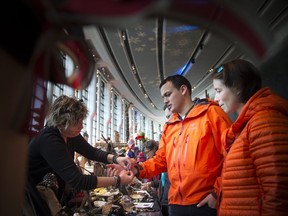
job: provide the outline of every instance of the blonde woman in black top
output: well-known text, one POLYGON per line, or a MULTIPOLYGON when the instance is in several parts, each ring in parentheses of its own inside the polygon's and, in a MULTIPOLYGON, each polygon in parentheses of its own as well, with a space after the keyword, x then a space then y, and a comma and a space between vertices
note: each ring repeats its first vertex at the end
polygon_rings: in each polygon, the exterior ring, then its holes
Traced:
MULTIPOLYGON (((74 155, 76 151, 87 159, 105 163, 118 163, 124 167, 130 164, 126 157, 118 157, 93 147, 84 139, 80 133, 83 127, 83 121, 87 116, 88 111, 86 105, 82 102, 74 98, 63 95, 57 98, 51 107, 47 117, 47 123, 45 127, 29 144, 29 155, 28 176, 29 192, 31 192, 33 201, 39 202, 34 190, 36 185, 42 181, 45 174, 52 173, 56 175, 59 183, 59 188, 57 196, 60 200, 66 183, 74 188, 88 190, 100 187, 126 185, 130 183, 134 178, 133 174, 128 171, 123 171, 118 175, 110 177, 98 177, 91 175, 82 174, 79 170, 74 161, 74 155)), ((39 215, 49 215, 44 209, 42 204, 34 206, 39 215)))

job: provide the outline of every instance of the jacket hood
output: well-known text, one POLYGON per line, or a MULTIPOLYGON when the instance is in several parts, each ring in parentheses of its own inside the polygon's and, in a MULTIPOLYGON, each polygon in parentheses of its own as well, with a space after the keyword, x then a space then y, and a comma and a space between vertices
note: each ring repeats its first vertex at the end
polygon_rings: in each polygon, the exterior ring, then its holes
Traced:
MULTIPOLYGON (((198 99, 198 100, 194 102, 194 104, 188 112, 186 116, 186 118, 193 118, 198 116, 202 114, 202 113, 207 111, 208 107, 211 105, 215 105, 220 106, 216 102, 209 99, 198 99), (206 105, 209 104, 209 106, 201 106, 202 105, 206 105), (191 112, 192 110, 193 108, 193 112, 191 112)), ((166 123, 169 124, 180 121, 182 121, 181 116, 177 113, 173 113, 169 119, 166 123)))
POLYGON ((265 87, 256 92, 247 102, 242 109, 241 113, 240 114, 233 125, 232 126, 235 132, 236 131, 237 131, 243 127, 249 120, 252 116, 261 111, 266 110, 274 110, 279 112, 288 117, 288 101, 281 97, 275 94, 269 87, 265 87))

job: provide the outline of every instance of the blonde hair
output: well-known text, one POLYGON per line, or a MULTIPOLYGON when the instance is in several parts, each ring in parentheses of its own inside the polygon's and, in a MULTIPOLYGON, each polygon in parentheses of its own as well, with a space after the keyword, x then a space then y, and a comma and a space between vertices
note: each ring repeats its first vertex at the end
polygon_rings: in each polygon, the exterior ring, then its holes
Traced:
POLYGON ((76 125, 78 123, 87 117, 88 113, 88 111, 87 107, 83 102, 81 99, 80 101, 75 98, 69 97, 65 95, 60 95, 54 102, 50 108, 50 109, 47 116, 47 126, 51 126, 60 128, 61 129, 66 129, 70 126, 76 125))

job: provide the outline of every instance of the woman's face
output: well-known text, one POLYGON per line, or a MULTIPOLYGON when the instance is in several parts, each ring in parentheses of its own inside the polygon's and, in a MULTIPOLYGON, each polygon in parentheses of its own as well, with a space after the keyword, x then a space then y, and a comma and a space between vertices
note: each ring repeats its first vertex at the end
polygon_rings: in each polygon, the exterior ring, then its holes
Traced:
POLYGON ((76 124, 68 127, 68 129, 64 131, 62 131, 63 135, 67 137, 74 137, 78 136, 83 128, 83 120, 80 121, 76 124))
POLYGON ((236 112, 239 114, 240 111, 243 106, 243 104, 239 102, 239 99, 237 95, 229 88, 224 85, 223 81, 218 79, 214 79, 213 82, 214 89, 216 93, 214 99, 219 105, 227 114, 232 114, 230 113, 236 112))

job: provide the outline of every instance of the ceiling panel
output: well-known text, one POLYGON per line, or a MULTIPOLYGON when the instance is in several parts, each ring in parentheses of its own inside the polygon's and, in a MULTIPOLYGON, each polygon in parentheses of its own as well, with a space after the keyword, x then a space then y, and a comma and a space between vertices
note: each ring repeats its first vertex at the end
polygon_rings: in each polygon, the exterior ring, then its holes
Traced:
MULTIPOLYGON (((275 32, 287 18, 288 1, 284 0, 261 0, 247 1, 235 1, 235 5, 228 1, 223 1, 221 6, 213 9, 211 5, 198 14, 199 17, 192 17, 194 15, 184 10, 177 14, 173 7, 169 9, 170 15, 166 10, 167 17, 162 15, 151 16, 131 25, 126 24, 121 27, 112 29, 101 27, 101 35, 105 49, 99 49, 95 43, 95 47, 100 56, 102 52, 108 52, 110 56, 107 66, 112 74, 117 79, 113 81, 114 87, 120 91, 126 99, 136 105, 139 110, 155 120, 160 119, 165 122, 162 99, 159 90, 160 81, 166 77, 175 74, 189 62, 193 62, 193 65, 184 73, 195 89, 193 89, 193 97, 203 96, 204 92, 210 92, 212 82, 209 76, 209 69, 216 67, 225 62, 237 58, 244 58, 253 62, 260 62, 251 51, 255 51, 251 44, 246 45, 243 38, 247 39, 247 32, 243 31, 238 31, 237 26, 233 25, 233 21, 221 16, 226 12, 224 6, 227 6, 235 16, 233 19, 237 19, 243 15, 243 20, 248 26, 254 26, 258 35, 260 41, 264 40, 266 28, 269 27, 275 32), (209 15, 205 23, 201 25, 194 24, 191 20, 201 24, 203 17, 201 17, 201 12, 209 15), (209 19, 210 16, 223 21, 219 26, 217 20, 209 19), (175 20, 173 16, 181 18, 175 20), (262 24, 267 26, 262 29, 262 24), (209 14, 212 11, 216 14, 209 14), (235 35, 236 32, 242 35, 235 35), (162 114, 164 118, 159 118, 162 114), (205 30, 204 26, 209 27, 205 30)), ((197 6, 197 1, 191 1, 190 7, 197 6)), ((176 5, 186 5, 185 1, 179 1, 176 5)))
POLYGON ((201 37, 203 30, 199 29, 199 27, 192 25, 185 24, 169 20, 166 20, 164 27, 163 47, 164 53, 163 59, 164 59, 165 76, 167 76, 175 74, 183 68, 189 61, 201 37))

